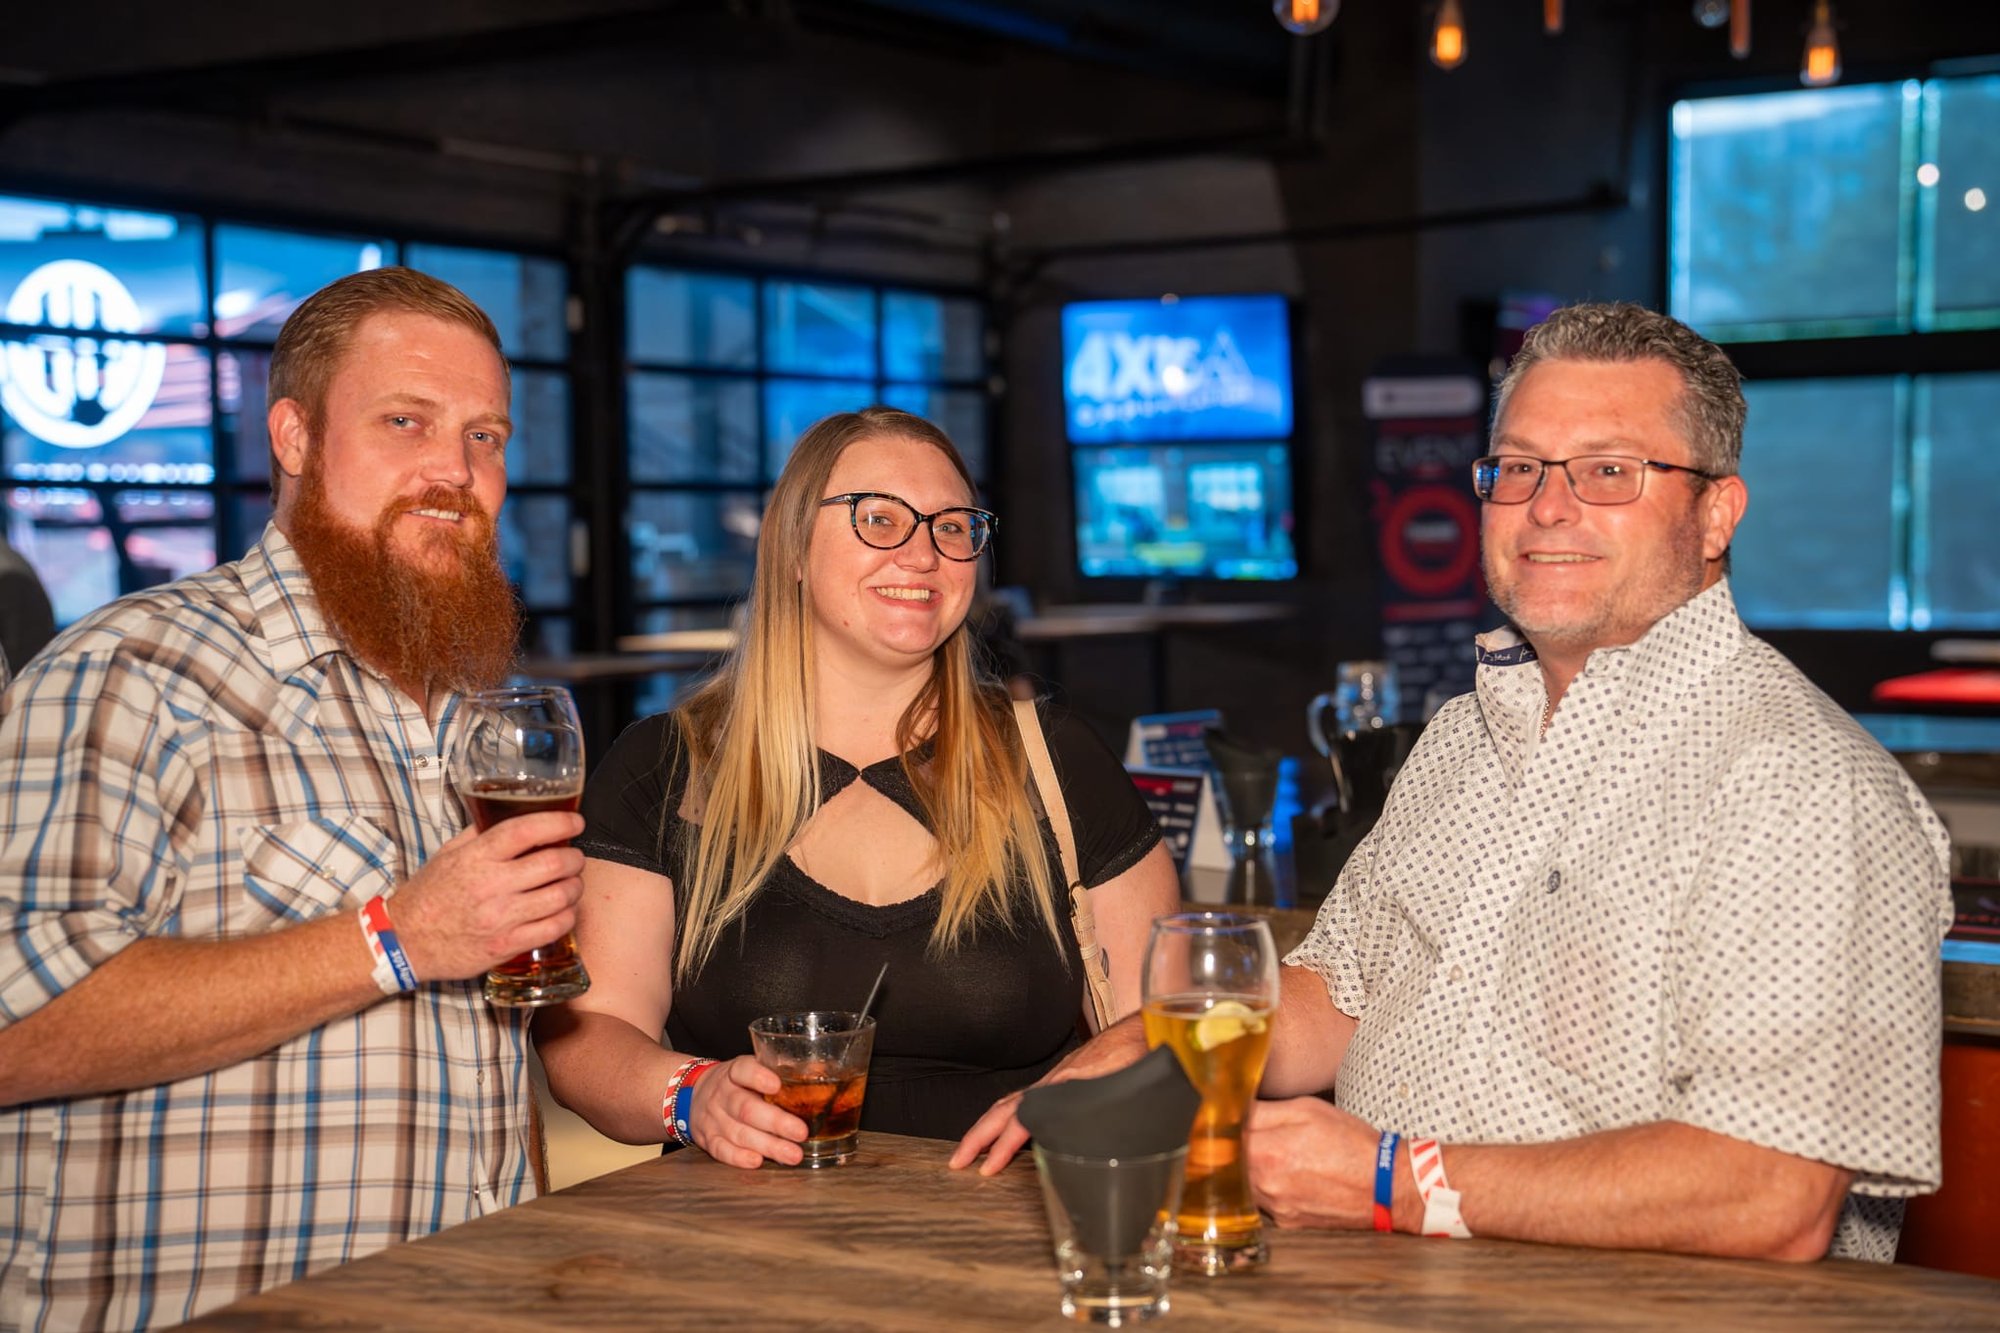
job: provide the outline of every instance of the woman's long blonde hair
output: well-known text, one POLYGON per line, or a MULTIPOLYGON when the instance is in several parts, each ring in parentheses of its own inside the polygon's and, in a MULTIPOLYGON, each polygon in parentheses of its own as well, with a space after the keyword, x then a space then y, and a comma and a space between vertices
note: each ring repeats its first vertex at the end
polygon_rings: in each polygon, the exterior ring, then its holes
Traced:
MULTIPOLYGON (((812 711, 814 667, 808 556, 824 487, 846 448, 868 437, 907 438, 935 446, 973 491, 963 458, 944 432, 918 416, 878 406, 823 419, 801 436, 775 486, 760 529, 755 572, 741 642, 723 669, 689 698, 677 714, 699 821, 685 859, 674 974, 683 981, 701 970, 727 926, 742 913, 821 804, 812 711)), ((1025 876, 1036 913, 1053 940, 1060 941, 1054 883, 1007 694, 976 668, 968 629, 962 622, 934 653, 930 678, 899 719, 896 739, 907 777, 935 836, 943 902, 930 945, 937 952, 961 945, 988 919, 1011 925, 1022 907, 1009 887, 1015 875, 1025 876), (926 726, 935 745, 927 762, 911 762, 926 726)))

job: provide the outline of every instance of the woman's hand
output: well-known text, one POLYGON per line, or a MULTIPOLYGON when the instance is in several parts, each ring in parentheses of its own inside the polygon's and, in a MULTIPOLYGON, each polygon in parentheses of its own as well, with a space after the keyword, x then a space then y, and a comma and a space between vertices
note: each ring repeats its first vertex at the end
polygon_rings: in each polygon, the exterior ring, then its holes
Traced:
POLYGON ((805 1121, 764 1100, 767 1094, 776 1094, 782 1086, 778 1075, 747 1054, 724 1063, 703 1075, 695 1085, 689 1116, 689 1130, 697 1146, 723 1164, 752 1170, 767 1160, 797 1166, 804 1156, 800 1145, 809 1135, 805 1121))
MULTIPOLYGON (((990 1176, 1004 1168, 1031 1136, 1015 1116, 1023 1092, 1014 1092, 999 1099, 966 1133, 948 1161, 951 1169, 962 1169, 987 1154, 979 1173, 990 1176)), ((1076 1079, 1102 1076, 1132 1064, 1147 1053, 1142 1021, 1135 1015, 1116 1024, 1067 1055, 1032 1087, 1076 1079)))

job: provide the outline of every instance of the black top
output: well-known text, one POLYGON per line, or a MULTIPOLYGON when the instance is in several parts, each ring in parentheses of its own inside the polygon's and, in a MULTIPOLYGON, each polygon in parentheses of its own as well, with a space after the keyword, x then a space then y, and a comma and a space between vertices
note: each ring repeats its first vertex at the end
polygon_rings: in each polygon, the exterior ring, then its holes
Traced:
MULTIPOLYGON (((862 1128, 937 1138, 959 1138, 998 1097, 1034 1082, 1074 1045, 1084 998, 1081 965, 1059 887, 1060 952, 1050 939, 1020 881, 1013 927, 989 918, 968 943, 941 958, 926 954, 941 902, 937 886, 906 902, 874 907, 842 896, 814 880, 787 857, 767 881, 697 975, 675 988, 665 1036, 671 1049, 723 1059, 750 1052, 747 1024, 764 1015, 801 1009, 858 1009, 883 962, 889 967, 874 1009, 878 1024, 862 1128)), ((679 884, 694 827, 678 818, 687 779, 677 725, 664 713, 628 727, 590 779, 582 804, 588 827, 577 844, 586 854, 667 876, 675 885, 677 919, 686 899, 679 884)), ((1094 888, 1138 862, 1160 839, 1149 811, 1115 756, 1081 723, 1043 704, 1043 723, 1077 842, 1079 876, 1094 888)), ((921 811, 897 758, 860 769, 822 750, 818 757, 823 801, 859 778, 921 821, 921 811)), ((1054 883, 1063 882, 1053 836, 1044 818, 1043 837, 1054 883)))

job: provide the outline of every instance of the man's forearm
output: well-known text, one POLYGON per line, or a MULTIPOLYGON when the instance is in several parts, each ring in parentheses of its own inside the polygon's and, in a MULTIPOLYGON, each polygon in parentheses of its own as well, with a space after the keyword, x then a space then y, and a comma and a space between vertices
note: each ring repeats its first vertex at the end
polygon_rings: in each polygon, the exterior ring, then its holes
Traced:
MULTIPOLYGON (((1463 1220, 1474 1235, 1554 1243, 1806 1261, 1824 1255, 1852 1176, 1835 1167, 1683 1124, 1665 1121, 1540 1145, 1446 1145, 1442 1156, 1451 1187, 1462 1195, 1463 1220)), ((1420 1230, 1423 1213, 1403 1150, 1397 1162, 1396 1214, 1398 1229, 1420 1230)))
POLYGON ((1259 1094, 1271 1098, 1316 1094, 1331 1087, 1358 1022, 1334 1007, 1323 978, 1311 969, 1294 966, 1280 967, 1280 1002, 1273 1031, 1270 1055, 1259 1094))
POLYGON ((282 930, 223 941, 152 938, 137 940, 50 1003, 0 1032, 0 1106, 152 1086, 227 1067, 383 998, 372 981, 370 956, 354 913, 348 912, 282 930))

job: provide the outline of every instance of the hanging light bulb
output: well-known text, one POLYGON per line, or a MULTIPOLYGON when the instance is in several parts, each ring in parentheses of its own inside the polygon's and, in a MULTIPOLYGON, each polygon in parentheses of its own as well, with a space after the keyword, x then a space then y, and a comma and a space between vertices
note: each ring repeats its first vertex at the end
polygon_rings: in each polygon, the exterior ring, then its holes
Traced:
POLYGON ((1748 57, 1751 46, 1751 33, 1750 0, 1730 0, 1730 52, 1733 57, 1740 60, 1748 57))
POLYGON ((1841 75, 1840 57, 1834 24, 1831 17, 1829 0, 1816 0, 1811 23, 1808 30, 1800 77, 1803 84, 1810 87, 1821 87, 1835 83, 1841 75))
POLYGON ((1447 70, 1454 69, 1464 61, 1466 54, 1466 43, 1464 23, 1460 0, 1442 0, 1432 35, 1430 58, 1439 68, 1447 70))
POLYGON ((1564 5, 1563 0, 1543 0, 1543 19, 1545 34, 1558 35, 1564 30, 1564 5))
POLYGON ((1324 31, 1333 23, 1339 8, 1339 0, 1273 0, 1273 12, 1280 25, 1295 35, 1308 36, 1324 31))
POLYGON ((1694 0, 1693 16, 1697 24, 1706 29, 1718 29, 1729 21, 1731 10, 1730 0, 1694 0))

